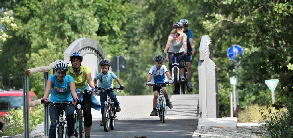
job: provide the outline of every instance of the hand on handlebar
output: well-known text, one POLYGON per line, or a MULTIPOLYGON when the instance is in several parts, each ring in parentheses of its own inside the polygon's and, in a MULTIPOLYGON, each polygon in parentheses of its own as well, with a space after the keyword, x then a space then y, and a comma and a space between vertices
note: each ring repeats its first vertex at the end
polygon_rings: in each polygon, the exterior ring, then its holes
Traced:
POLYGON ((43 98, 40 100, 44 102, 42 103, 49 103, 49 99, 47 98, 43 98))
POLYGON ((149 81, 145 84, 149 86, 152 85, 152 82, 149 82, 149 81))
POLYGON ((169 81, 169 84, 173 84, 174 82, 171 78, 169 81))
POLYGON ((89 91, 93 92, 97 92, 97 89, 95 87, 91 87, 93 88, 89 91))
POLYGON ((119 90, 123 90, 124 88, 123 84, 122 86, 121 84, 119 90))

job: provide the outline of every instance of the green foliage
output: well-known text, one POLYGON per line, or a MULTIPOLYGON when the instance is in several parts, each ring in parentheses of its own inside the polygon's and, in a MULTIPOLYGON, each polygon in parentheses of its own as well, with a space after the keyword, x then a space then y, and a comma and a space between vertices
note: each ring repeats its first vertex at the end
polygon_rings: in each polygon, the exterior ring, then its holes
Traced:
POLYGON ((0 29, 0 42, 4 43, 7 39, 7 38, 11 38, 13 37, 6 33, 9 33, 9 31, 17 30, 17 24, 14 23, 14 17, 11 15, 13 15, 13 11, 11 10, 6 9, 6 11, 1 14, 0 19, 0 23, 4 28, 5 29, 0 29))
POLYGON ((272 113, 264 117, 267 119, 266 123, 266 127, 272 138, 287 137, 293 137, 293 121, 292 117, 293 113, 293 107, 292 100, 289 101, 286 107, 287 111, 285 112, 280 112, 272 113))
MULTIPOLYGON (((3 132, 0 131, 0 136, 14 136, 18 134, 23 134, 24 132, 24 121, 23 112, 23 108, 22 108, 17 110, 11 109, 13 110, 9 111, 10 114, 4 116, 4 117, 0 119, 4 121, 7 123, 7 129, 3 132)), ((34 110, 30 110, 29 117, 29 125, 30 133, 38 124, 42 124, 44 121, 44 105, 39 105, 34 107, 34 110)))

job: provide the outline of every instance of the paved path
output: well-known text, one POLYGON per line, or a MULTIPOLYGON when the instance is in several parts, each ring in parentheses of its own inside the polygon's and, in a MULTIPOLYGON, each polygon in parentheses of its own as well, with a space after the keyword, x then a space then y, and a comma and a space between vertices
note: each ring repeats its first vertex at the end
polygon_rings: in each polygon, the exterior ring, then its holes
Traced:
MULTIPOLYGON (((117 113, 117 117, 115 129, 108 132, 104 132, 103 127, 99 126, 101 119, 101 115, 100 111, 92 109, 93 123, 91 133, 91 137, 119 137, 123 138, 127 137, 132 138, 136 136, 139 137, 145 136, 150 138, 155 137, 192 137, 193 133, 197 127, 198 119, 196 116, 196 109, 198 101, 198 95, 194 94, 190 94, 186 95, 171 95, 171 101, 173 104, 173 109, 167 109, 167 111, 165 123, 161 123, 158 116, 150 116, 150 112, 152 111, 152 105, 153 95, 133 96, 117 96, 121 106, 122 110, 121 112, 117 113)), ((43 132, 43 125, 41 127, 33 133, 38 133, 43 132)), ((98 96, 95 98, 99 98, 98 96)))

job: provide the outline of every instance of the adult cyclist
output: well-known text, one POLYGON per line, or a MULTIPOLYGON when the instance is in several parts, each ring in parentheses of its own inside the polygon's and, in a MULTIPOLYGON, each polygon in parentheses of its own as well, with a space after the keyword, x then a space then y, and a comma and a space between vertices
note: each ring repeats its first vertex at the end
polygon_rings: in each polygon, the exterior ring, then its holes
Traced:
POLYGON ((79 92, 84 92, 84 90, 85 90, 89 91, 89 87, 93 88, 90 90, 95 91, 96 91, 94 84, 91 77, 91 73, 88 67, 89 66, 82 66, 81 63, 83 61, 83 57, 80 53, 76 52, 74 52, 70 57, 70 59, 72 66, 69 67, 69 72, 68 74, 73 77, 75 83, 77 94, 78 92, 79 98, 82 102, 83 115, 84 117, 85 138, 89 138, 92 124, 92 119, 91 108, 93 108, 97 110, 100 110, 101 106, 98 101, 92 93, 91 95, 86 97, 81 93, 79 92), (91 100, 88 99, 91 98, 91 100), (85 100, 83 99, 86 98, 85 100))
POLYGON ((178 56, 179 70, 181 76, 180 78, 183 82, 185 78, 184 75, 184 63, 185 55, 187 52, 187 45, 186 41, 187 37, 185 33, 183 33, 183 24, 179 22, 176 22, 173 26, 174 29, 172 30, 170 35, 169 35, 168 39, 164 52, 166 55, 166 60, 169 60, 169 69, 171 73, 172 71, 172 65, 174 62, 174 56, 173 52, 183 52, 184 54, 178 56))
POLYGON ((193 34, 191 30, 189 29, 188 28, 188 20, 186 19, 181 19, 180 21, 183 25, 183 32, 186 34, 187 38, 187 49, 188 53, 185 60, 187 68, 188 84, 188 89, 189 87, 188 91, 191 92, 193 89, 191 82, 192 76, 192 66, 191 68, 193 57, 196 51, 195 52, 195 48, 193 40, 193 34))

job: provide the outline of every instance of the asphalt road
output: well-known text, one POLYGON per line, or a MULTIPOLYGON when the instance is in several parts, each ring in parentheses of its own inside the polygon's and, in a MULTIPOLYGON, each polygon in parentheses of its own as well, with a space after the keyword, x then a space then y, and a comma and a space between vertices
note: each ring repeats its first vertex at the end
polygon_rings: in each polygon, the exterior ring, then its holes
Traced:
MULTIPOLYGON (((193 132, 196 130, 198 123, 198 118, 196 115, 197 110, 198 96, 197 94, 189 94, 185 95, 175 95, 171 96, 171 101, 173 104, 173 109, 167 109, 165 120, 165 124, 160 121, 158 116, 150 116, 152 109, 152 103, 153 95, 135 96, 117 96, 119 102, 121 107, 121 112, 117 113, 117 119, 115 122, 115 129, 105 133, 103 126, 100 126, 101 116, 101 112, 96 110, 92 109, 93 123, 91 131, 91 137, 94 138, 106 137, 119 138, 132 138, 137 137, 158 138, 162 138, 166 137, 171 138, 176 138, 180 137, 185 138, 192 137, 193 132)), ((44 131, 44 126, 40 125, 30 134, 39 137, 44 131)), ((99 101, 99 97, 97 96, 98 99, 99 101)))
POLYGON ((117 114, 117 117, 115 129, 108 132, 105 132, 102 126, 100 126, 101 115, 100 111, 92 110, 93 120, 94 120, 91 132, 91 137, 119 137, 123 138, 127 137, 131 138, 136 137, 140 137, 145 136, 149 138, 166 137, 170 138, 187 137, 192 137, 193 132, 197 129, 198 117, 196 117, 196 110, 198 99, 198 95, 174 95, 171 97, 171 101, 173 104, 173 109, 168 109, 167 111, 165 123, 163 123, 160 121, 158 116, 150 116, 150 112, 152 111, 152 95, 148 95, 146 96, 117 96, 118 100, 119 100, 122 111, 117 114))

